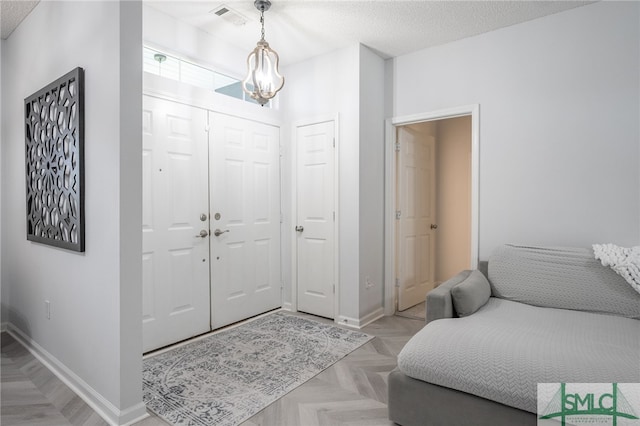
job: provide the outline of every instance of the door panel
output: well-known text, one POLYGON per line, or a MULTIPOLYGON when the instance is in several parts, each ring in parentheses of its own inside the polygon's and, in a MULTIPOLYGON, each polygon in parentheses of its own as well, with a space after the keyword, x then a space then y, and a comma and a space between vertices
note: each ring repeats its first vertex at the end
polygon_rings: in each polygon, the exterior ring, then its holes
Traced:
POLYGON ((144 95, 143 102, 143 321, 143 348, 145 352, 209 331, 210 314, 209 297, 209 255, 208 238, 195 237, 202 229, 209 230, 208 218, 203 222, 199 216, 208 212, 207 181, 208 177, 206 124, 207 113, 203 110, 144 95))
POLYGON ((297 250, 297 310, 329 318, 334 318, 334 165, 334 121, 297 127, 297 187, 296 191, 297 201, 297 226, 303 228, 296 232, 297 250))
POLYGON ((211 133, 211 172, 210 193, 213 230, 218 229, 224 233, 211 237, 212 262, 211 266, 212 288, 211 296, 212 318, 212 328, 218 328, 282 306, 280 274, 280 193, 279 170, 279 128, 272 126, 218 113, 210 113, 211 133), (220 219, 215 219, 215 213, 220 213, 220 219))
POLYGON ((431 136, 421 135, 402 127, 397 130, 400 147, 398 158, 398 204, 400 212, 400 218, 398 222, 398 269, 397 273, 399 286, 398 297, 398 310, 404 310, 425 300, 426 293, 433 288, 435 280, 435 229, 431 225, 437 225, 435 213, 435 139, 431 136))

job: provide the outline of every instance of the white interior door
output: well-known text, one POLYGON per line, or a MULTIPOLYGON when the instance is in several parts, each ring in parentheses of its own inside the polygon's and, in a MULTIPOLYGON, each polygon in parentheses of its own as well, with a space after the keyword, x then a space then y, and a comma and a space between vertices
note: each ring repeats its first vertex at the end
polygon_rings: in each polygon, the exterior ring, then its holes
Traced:
POLYGON ((433 288, 435 279, 435 232, 437 225, 435 214, 435 140, 432 136, 422 135, 401 126, 398 130, 398 140, 400 148, 398 155, 398 184, 397 193, 399 198, 398 249, 398 310, 404 310, 425 300, 426 293, 433 288))
POLYGON ((334 121, 298 127, 296 136, 297 162, 296 172, 297 182, 296 194, 297 288, 297 310, 329 318, 334 318, 334 228, 335 224, 334 199, 334 121))
POLYGON ((207 111, 148 96, 144 96, 143 108, 143 348, 145 352, 209 331, 210 321, 209 290, 208 183, 208 155, 206 126, 207 111))
POLYGON ((218 328, 282 306, 280 263, 280 195, 279 172, 279 128, 256 122, 227 115, 210 112, 211 136, 210 164, 211 168, 210 196, 212 233, 211 238, 211 306, 212 328, 218 328), (216 230, 221 233, 215 236, 216 230))

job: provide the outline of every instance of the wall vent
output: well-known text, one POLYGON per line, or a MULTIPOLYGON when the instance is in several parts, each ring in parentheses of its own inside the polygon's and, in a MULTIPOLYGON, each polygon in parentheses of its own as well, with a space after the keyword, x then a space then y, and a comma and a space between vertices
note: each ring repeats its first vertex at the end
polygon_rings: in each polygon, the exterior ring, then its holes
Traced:
POLYGON ((225 5, 222 5, 212 10, 208 13, 212 13, 237 26, 241 26, 245 25, 248 21, 248 19, 238 12, 225 5))

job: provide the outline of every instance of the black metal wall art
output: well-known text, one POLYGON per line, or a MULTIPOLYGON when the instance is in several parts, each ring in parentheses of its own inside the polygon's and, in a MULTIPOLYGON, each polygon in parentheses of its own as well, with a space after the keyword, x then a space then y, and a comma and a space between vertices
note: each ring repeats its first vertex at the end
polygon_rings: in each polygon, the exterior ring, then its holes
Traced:
POLYGON ((78 67, 72 71, 25 99, 26 188, 27 239, 33 241, 79 252, 84 252, 84 161, 83 157, 84 131, 84 70, 78 67))

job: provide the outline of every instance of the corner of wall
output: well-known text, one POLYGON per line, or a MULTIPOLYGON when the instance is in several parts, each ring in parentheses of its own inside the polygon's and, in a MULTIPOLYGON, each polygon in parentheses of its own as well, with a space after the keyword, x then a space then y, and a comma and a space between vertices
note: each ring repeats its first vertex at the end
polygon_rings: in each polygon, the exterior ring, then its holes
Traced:
POLYGON ((140 231, 142 227, 142 94, 142 78, 143 70, 141 53, 142 49, 142 2, 120 2, 120 85, 119 108, 120 133, 119 138, 120 151, 119 192, 120 220, 119 257, 120 273, 119 281, 120 289, 120 327, 119 331, 120 345, 120 423, 128 423, 146 416, 146 409, 142 399, 142 324, 141 320, 142 298, 142 258, 142 237, 140 231))
POLYGON ((392 118, 394 114, 395 106, 395 90, 394 85, 395 61, 394 57, 390 59, 386 59, 384 63, 384 77, 385 81, 384 88, 384 105, 385 103, 384 114, 385 118, 392 118))
POLYGON ((360 323, 368 323, 371 316, 375 317, 382 308, 384 300, 384 238, 385 132, 384 122, 385 116, 385 61, 375 52, 360 43, 359 48, 359 118, 359 236, 359 298, 358 315, 360 323))
POLYGON ((8 303, 8 295, 5 290, 2 267, 3 263, 2 248, 4 239, 3 236, 3 216, 2 212, 3 208, 3 183, 8 181, 2 178, 3 168, 3 157, 2 153, 4 144, 2 142, 4 138, 3 133, 4 125, 1 123, 4 121, 2 111, 2 102, 4 98, 2 95, 2 88, 4 84, 3 75, 3 52, 4 40, 0 39, 0 327, 1 331, 5 331, 8 318, 6 303, 8 303))

